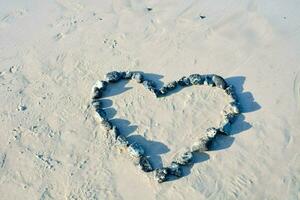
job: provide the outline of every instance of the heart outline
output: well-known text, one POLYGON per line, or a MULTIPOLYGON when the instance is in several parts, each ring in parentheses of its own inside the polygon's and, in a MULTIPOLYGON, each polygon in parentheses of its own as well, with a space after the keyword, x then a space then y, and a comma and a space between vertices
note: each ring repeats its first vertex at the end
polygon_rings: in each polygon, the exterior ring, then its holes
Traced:
POLYGON ((129 71, 123 72, 113 71, 106 74, 104 81, 97 81, 92 90, 92 105, 95 109, 97 118, 100 120, 102 126, 114 141, 115 145, 119 148, 127 151, 134 160, 135 164, 139 166, 142 171, 146 172, 155 171, 154 175, 156 180, 161 183, 167 180, 169 176, 175 176, 180 177, 182 174, 181 166, 184 166, 190 163, 195 153, 200 152, 200 153, 208 150, 209 146, 217 134, 229 135, 231 125, 235 117, 240 114, 238 101, 233 86, 228 84, 222 77, 214 74, 203 75, 197 74, 193 74, 187 77, 183 77, 177 81, 173 81, 165 85, 158 89, 153 81, 145 79, 142 72, 133 72, 129 71), (177 88, 178 86, 183 87, 187 87, 195 85, 206 85, 223 89, 230 98, 230 102, 226 109, 223 110, 223 119, 219 127, 215 128, 215 127, 208 128, 204 136, 200 138, 190 147, 176 154, 173 160, 169 166, 155 169, 153 169, 148 156, 146 156, 143 148, 139 143, 134 142, 130 144, 126 137, 121 134, 117 126, 115 126, 106 118, 106 114, 101 105, 99 100, 103 97, 103 93, 109 84, 117 83, 122 80, 134 80, 138 83, 143 84, 146 89, 155 94, 157 98, 165 96, 171 91, 177 88))

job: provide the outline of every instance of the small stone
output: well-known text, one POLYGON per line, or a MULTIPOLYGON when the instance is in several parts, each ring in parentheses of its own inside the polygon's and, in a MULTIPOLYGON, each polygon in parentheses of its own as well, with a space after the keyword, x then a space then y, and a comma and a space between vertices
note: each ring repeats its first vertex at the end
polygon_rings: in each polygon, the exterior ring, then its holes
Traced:
POLYGON ((27 108, 27 106, 23 105, 19 105, 17 110, 20 111, 25 111, 27 108))
POLYGON ((132 79, 137 81, 137 83, 142 83, 143 81, 143 75, 142 74, 138 72, 134 72, 132 75, 132 79))
POLYGON ((164 87, 166 87, 168 91, 175 89, 177 85, 177 81, 173 81, 169 83, 164 87))
POLYGON ((101 98, 102 94, 102 90, 98 88, 94 88, 92 95, 92 99, 95 100, 93 99, 97 99, 101 98))
POLYGON ((142 156, 139 160, 139 166, 141 169, 142 170, 145 172, 148 172, 153 171, 153 168, 148 158, 144 156, 142 156))
POLYGON ((156 180, 160 183, 161 183, 167 180, 168 170, 167 168, 162 168, 160 169, 156 169, 155 172, 154 176, 155 180, 156 180))
POLYGON ((205 85, 214 86, 214 82, 212 80, 212 76, 210 75, 206 75, 204 78, 204 83, 205 85))
POLYGON ((109 133, 113 140, 116 140, 120 134, 120 133, 117 127, 113 126, 111 130, 109 130, 109 133))
POLYGON ((113 128, 110 122, 105 119, 104 118, 101 122, 102 127, 107 131, 113 130, 111 129, 113 128))
POLYGON ((153 93, 154 93, 156 97, 161 97, 162 95, 161 91, 157 89, 154 89, 153 93))
POLYGON ((143 83, 144 87, 152 92, 154 92, 155 88, 155 86, 154 82, 153 82, 149 80, 144 80, 143 83))
POLYGON ((130 71, 126 71, 126 72, 122 74, 122 78, 125 79, 131 79, 133 74, 134 73, 130 71))
POLYGON ((199 85, 203 84, 204 81, 201 75, 199 74, 193 74, 189 76, 189 81, 190 79, 191 84, 195 85, 199 85))
POLYGON ((166 87, 162 87, 159 91, 161 95, 164 95, 168 92, 168 88, 166 87))
POLYGON ((142 157, 140 156, 144 155, 144 150, 141 145, 138 144, 138 143, 134 143, 130 145, 129 144, 128 150, 130 155, 133 157, 137 158, 138 157, 142 157))
POLYGON ((112 83, 116 82, 120 80, 122 76, 122 73, 115 71, 111 71, 113 72, 110 72, 106 74, 106 81, 112 83))
POLYGON ((178 164, 174 162, 172 162, 170 166, 167 168, 169 173, 169 174, 179 177, 182 175, 182 171, 179 164, 178 164))
POLYGON ((182 150, 175 155, 174 162, 179 164, 180 165, 185 165, 189 163, 192 159, 192 152, 187 148, 186 148, 182 150))
POLYGON ((190 79, 186 77, 182 77, 180 80, 179 78, 178 85, 185 87, 186 86, 190 86, 191 84, 190 79))
POLYGON ((93 85, 92 90, 93 92, 95 88, 102 90, 104 90, 106 88, 107 84, 107 82, 105 81, 98 81, 93 85))
POLYGON ((121 136, 123 135, 118 135, 116 141, 115 145, 121 150, 125 150, 128 146, 129 143, 128 142, 126 138, 127 137, 121 136))
POLYGON ((94 108, 97 109, 101 108, 101 106, 102 106, 100 101, 98 99, 94 99, 94 101, 93 99, 91 103, 94 108))
POLYGON ((229 119, 228 118, 224 118, 220 124, 220 126, 219 130, 222 134, 229 135, 231 130, 231 124, 229 119))
POLYGON ((207 151, 209 146, 214 138, 218 131, 218 130, 214 128, 211 128, 207 129, 204 136, 203 136, 192 145, 191 150, 194 152, 202 152, 207 151))
POLYGON ((215 86, 221 88, 221 89, 225 89, 227 87, 227 83, 226 82, 222 77, 217 75, 213 75, 212 78, 213 83, 214 81, 215 86))

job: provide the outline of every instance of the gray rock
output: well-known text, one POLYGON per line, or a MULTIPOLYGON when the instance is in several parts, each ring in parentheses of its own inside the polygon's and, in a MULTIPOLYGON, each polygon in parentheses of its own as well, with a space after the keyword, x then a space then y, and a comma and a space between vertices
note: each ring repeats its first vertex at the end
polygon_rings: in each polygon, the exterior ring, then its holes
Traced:
POLYGON ((138 143, 134 143, 130 145, 129 144, 128 150, 129 154, 133 157, 137 158, 143 156, 144 154, 144 150, 141 145, 138 144, 138 143))
POLYGON ((128 147, 129 143, 126 138, 127 137, 121 136, 123 135, 118 135, 116 141, 115 145, 121 150, 124 150, 128 147))
POLYGON ((155 83, 152 81, 148 80, 144 80, 143 83, 143 85, 144 87, 152 92, 156 91, 155 90, 155 83))
POLYGON ((161 95, 163 95, 167 94, 168 90, 168 88, 166 87, 162 87, 159 91, 161 95))
POLYGON ((181 177, 182 173, 182 171, 179 164, 178 164, 174 162, 172 162, 170 166, 167 168, 169 173, 169 174, 179 177, 181 177))
POLYGON ((208 128, 203 136, 200 138, 192 145, 191 150, 194 152, 203 152, 208 150, 208 148, 212 141, 215 137, 218 131, 216 128, 208 128))
POLYGON ((121 72, 113 71, 111 72, 110 72, 106 74, 106 81, 110 83, 113 83, 118 81, 122 78, 122 74, 121 72))
POLYGON ((142 74, 138 72, 134 72, 132 75, 132 80, 136 80, 138 84, 139 83, 142 83, 143 81, 143 75, 142 74))
POLYGON ((166 87, 168 91, 175 89, 177 85, 177 81, 171 81, 173 82, 169 82, 165 87, 166 87))
POLYGON ((220 124, 220 126, 219 130, 222 134, 226 135, 230 135, 231 128, 231 124, 229 119, 225 117, 220 124))
POLYGON ((174 160, 174 162, 179 164, 180 165, 185 165, 189 163, 190 163, 190 162, 192 159, 192 153, 188 148, 184 148, 186 149, 183 149, 175 155, 173 162, 174 160))
POLYGON ((237 97, 234 90, 234 86, 232 85, 230 85, 226 87, 225 91, 230 97, 231 95, 231 98, 235 100, 237 103, 237 97))
POLYGON ((129 71, 125 71, 127 72, 122 73, 122 78, 125 79, 131 79, 133 74, 133 72, 129 71))
POLYGON ((210 75, 205 75, 204 79, 204 83, 205 85, 214 86, 215 85, 212 79, 212 76, 210 75))
POLYGON ((103 93, 103 90, 98 88, 94 88, 93 90, 92 97, 93 100, 101 98, 103 93))
POLYGON ((102 104, 101 103, 98 99, 94 99, 94 101, 93 99, 91 103, 94 108, 97 109, 101 108, 102 104))
POLYGON ((156 180, 160 183, 161 183, 167 180, 168 170, 167 168, 163 168, 159 169, 156 169, 154 175, 155 180, 156 180))
POLYGON ((112 130, 113 126, 112 128, 112 124, 108 121, 109 120, 103 119, 101 122, 102 127, 107 131, 108 131, 112 130))
POLYGON ((92 89, 92 93, 96 88, 101 90, 105 90, 105 88, 106 88, 108 83, 105 81, 99 81, 99 80, 93 85, 92 89))
POLYGON ((139 163, 139 168, 145 172, 148 172, 153 171, 153 168, 148 158, 144 156, 142 156, 141 158, 140 156, 139 163))
POLYGON ((118 137, 120 134, 120 133, 117 127, 115 126, 114 125, 110 131, 109 129, 109 133, 112 139, 116 141, 118 137))
POLYGON ((200 85, 204 83, 204 80, 200 74, 193 74, 189 76, 189 79, 192 85, 200 85))
POLYGON ((178 80, 178 85, 185 87, 186 86, 190 86, 191 84, 190 79, 187 77, 182 77, 182 78, 178 80))
POLYGON ((218 87, 222 89, 225 89, 227 87, 227 83, 226 82, 222 77, 217 75, 213 75, 212 78, 212 80, 216 87, 218 87))

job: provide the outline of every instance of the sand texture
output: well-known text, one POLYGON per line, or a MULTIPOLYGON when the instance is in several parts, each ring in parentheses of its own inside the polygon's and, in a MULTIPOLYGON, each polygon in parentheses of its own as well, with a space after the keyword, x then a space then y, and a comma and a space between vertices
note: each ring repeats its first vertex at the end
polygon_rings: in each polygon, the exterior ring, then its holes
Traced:
MULTIPOLYGON (((135 0, 47 0, 0 0, 0 200, 64 199, 75 200, 84 199, 115 200, 166 200, 205 200, 238 199, 295 200, 300 199, 300 134, 300 2, 296 0, 277 0, 271 1, 233 0, 209 1, 183 0, 151 1, 135 0), (184 168, 184 177, 159 184, 151 176, 137 169, 127 155, 116 150, 100 125, 90 104, 92 87, 97 80, 102 80, 105 74, 114 70, 141 71, 159 86, 193 73, 206 74, 219 74, 235 87, 242 111, 234 123, 230 136, 219 136, 212 145, 211 150, 194 158, 193 164, 184 168)), ((215 125, 221 120, 220 112, 228 100, 220 89, 203 86, 186 88, 159 99, 137 83, 121 81, 108 89, 103 100, 107 113, 129 139, 143 144, 156 167, 161 167, 162 163, 168 163, 179 149, 189 144, 206 129, 215 125)))

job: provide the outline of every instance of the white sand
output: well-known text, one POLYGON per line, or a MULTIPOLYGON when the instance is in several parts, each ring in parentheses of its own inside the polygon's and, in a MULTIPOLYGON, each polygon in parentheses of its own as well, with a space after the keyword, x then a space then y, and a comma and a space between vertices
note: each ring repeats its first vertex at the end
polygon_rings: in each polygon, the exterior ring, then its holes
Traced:
MULTIPOLYGON (((0 200, 23 199, 195 199, 300 199, 300 156, 299 152, 300 106, 300 2, 295 0, 253 1, 241 0, 205 1, 179 0, 161 1, 91 0, 87 1, 71 0, 42 1, 38 0, 17 1, 0 0, 0 200), (186 170, 183 178, 159 184, 136 168, 125 154, 121 154, 109 145, 102 129, 95 119, 93 111, 89 106, 91 86, 111 70, 136 70, 152 73, 150 77, 161 84, 194 73, 206 74, 211 73, 220 74, 236 87, 244 112, 233 125, 233 135, 229 137, 219 137, 214 144, 214 149, 196 158, 196 164, 186 170)), ((166 98, 156 99, 139 85, 132 83, 125 85, 121 83, 110 90, 107 104, 113 104, 109 112, 132 138, 148 144, 147 151, 154 155, 154 160, 168 162, 177 149, 191 142, 193 138, 201 135, 201 131, 219 120, 220 109, 226 102, 220 91, 203 87, 188 88, 166 98)))

